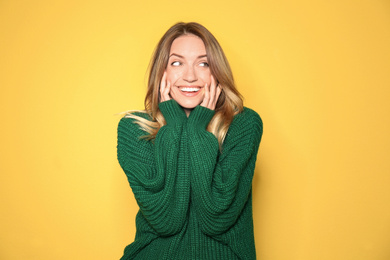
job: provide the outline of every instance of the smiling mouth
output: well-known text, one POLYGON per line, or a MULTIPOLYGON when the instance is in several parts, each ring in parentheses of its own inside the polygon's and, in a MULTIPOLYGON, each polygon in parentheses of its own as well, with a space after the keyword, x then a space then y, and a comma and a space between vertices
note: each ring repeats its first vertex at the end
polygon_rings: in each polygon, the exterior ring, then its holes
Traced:
POLYGON ((183 92, 197 92, 201 89, 197 87, 183 87, 179 89, 183 92))

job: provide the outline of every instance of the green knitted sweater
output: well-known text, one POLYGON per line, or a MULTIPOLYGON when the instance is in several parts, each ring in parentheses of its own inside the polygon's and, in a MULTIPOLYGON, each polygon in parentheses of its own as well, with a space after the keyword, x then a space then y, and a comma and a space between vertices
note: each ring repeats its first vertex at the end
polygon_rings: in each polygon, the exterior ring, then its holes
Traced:
MULTIPOLYGON (((232 260, 236 259, 245 260, 256 259, 252 213, 252 181, 258 149, 262 134, 262 121, 257 113, 247 108, 234 117, 227 134, 221 152, 216 137, 205 129, 214 115, 214 111, 198 105, 188 117, 175 100, 168 100, 158 105, 167 123, 158 132, 154 141, 139 138, 148 134, 129 118, 121 118, 118 127, 118 160, 126 175, 140 209, 136 217, 136 234, 134 242, 126 247, 122 259, 147 259, 187 260, 191 259, 208 260, 232 260)), ((146 114, 137 114, 148 119, 146 114)))

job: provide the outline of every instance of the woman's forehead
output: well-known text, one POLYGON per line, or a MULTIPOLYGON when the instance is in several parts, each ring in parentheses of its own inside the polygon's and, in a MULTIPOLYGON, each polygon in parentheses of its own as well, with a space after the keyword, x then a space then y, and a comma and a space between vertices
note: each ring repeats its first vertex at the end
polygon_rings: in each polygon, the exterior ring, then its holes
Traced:
POLYGON ((194 56, 206 55, 206 49, 202 39, 195 35, 191 34, 187 34, 179 37, 175 39, 172 43, 170 51, 170 55, 172 54, 176 54, 182 56, 191 56, 196 55, 194 56))

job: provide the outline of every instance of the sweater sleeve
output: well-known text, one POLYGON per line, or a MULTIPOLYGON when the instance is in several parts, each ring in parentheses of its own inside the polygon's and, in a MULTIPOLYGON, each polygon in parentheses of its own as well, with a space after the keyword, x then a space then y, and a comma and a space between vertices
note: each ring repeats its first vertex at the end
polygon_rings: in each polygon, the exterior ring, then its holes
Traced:
MULTIPOLYGON (((142 214, 151 226, 159 235, 166 236, 175 234, 181 230, 186 219, 186 213, 188 209, 190 184, 188 172, 179 165, 180 158, 179 154, 183 144, 182 139, 183 122, 173 117, 169 120, 171 124, 163 126, 158 132, 153 145, 152 141, 140 138, 141 136, 145 136, 147 133, 141 130, 134 120, 129 118, 122 118, 118 126, 118 144, 117 148, 118 160, 128 178, 131 187, 142 214)), ((172 115, 177 112, 175 107, 167 106, 167 110, 171 111, 172 115)))
POLYGON ((227 231, 237 220, 242 210, 247 202, 251 191, 252 181, 257 153, 262 134, 262 122, 257 113, 249 109, 245 109, 241 114, 237 115, 231 124, 223 145, 222 153, 219 154, 218 141, 214 135, 206 131, 206 126, 203 121, 210 117, 211 113, 209 109, 198 106, 190 115, 188 124, 190 141, 189 146, 190 151, 191 187, 193 199, 197 213, 200 219, 200 225, 203 232, 211 236, 221 234, 227 231))

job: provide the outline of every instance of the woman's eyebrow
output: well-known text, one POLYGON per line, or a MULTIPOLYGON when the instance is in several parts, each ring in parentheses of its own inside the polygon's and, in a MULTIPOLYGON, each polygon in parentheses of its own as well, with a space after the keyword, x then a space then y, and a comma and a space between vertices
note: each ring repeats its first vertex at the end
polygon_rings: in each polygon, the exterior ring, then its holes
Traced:
MULTIPOLYGON (((174 53, 172 53, 172 55, 171 53, 169 57, 174 56, 176 56, 180 58, 184 59, 184 57, 178 54, 174 53)), ((203 58, 208 56, 205 54, 203 55, 201 55, 196 58, 198 59, 203 58)))
POLYGON ((184 57, 178 54, 173 53, 168 57, 174 56, 172 55, 179 57, 180 58, 184 58, 184 57))

